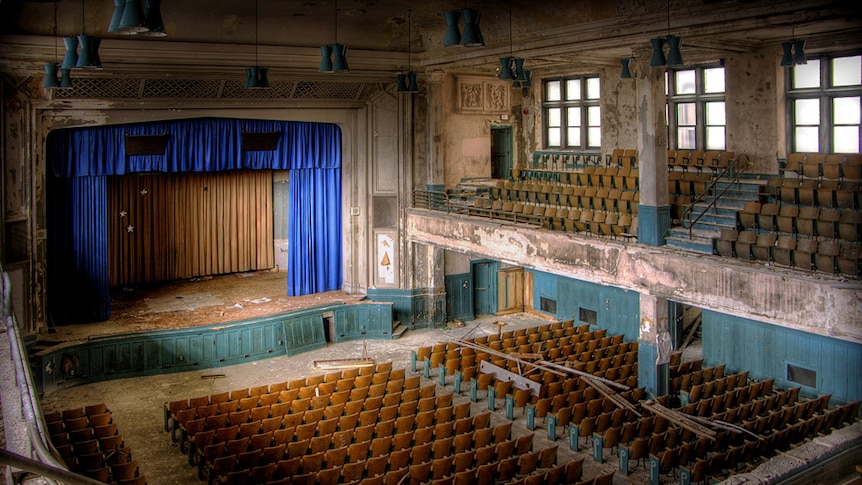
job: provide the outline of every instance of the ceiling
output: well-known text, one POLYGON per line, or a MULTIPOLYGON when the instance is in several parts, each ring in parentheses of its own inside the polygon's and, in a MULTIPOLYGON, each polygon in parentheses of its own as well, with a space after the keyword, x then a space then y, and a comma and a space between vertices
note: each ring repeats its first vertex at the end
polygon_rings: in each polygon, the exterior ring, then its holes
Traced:
POLYGON ((187 0, 162 2, 167 38, 141 38, 106 33, 114 7, 112 0, 1 0, 0 5, 0 61, 21 69, 29 61, 37 71, 54 53, 54 10, 57 14, 56 34, 60 37, 84 33, 102 38, 102 63, 116 75, 158 70, 168 75, 214 72, 214 68, 250 65, 255 55, 256 34, 260 63, 276 71, 314 73, 319 59, 319 46, 332 43, 336 40, 350 47, 351 72, 371 78, 406 69, 410 49, 413 69, 440 69, 459 72, 493 72, 500 57, 512 53, 527 60, 532 69, 585 69, 618 64, 620 57, 649 56, 649 38, 672 33, 683 36, 683 54, 688 62, 717 60, 735 52, 770 51, 780 54, 780 42, 794 36, 808 40, 808 52, 862 47, 862 15, 853 2, 807 0, 780 2, 761 0, 672 0, 669 10, 667 0, 563 0, 555 2, 528 0, 470 0, 466 4, 482 13, 480 24, 486 47, 443 47, 444 11, 464 8, 461 2, 438 0, 419 2, 400 0, 339 0, 318 0, 187 0), (408 11, 412 36, 408 40, 408 11))

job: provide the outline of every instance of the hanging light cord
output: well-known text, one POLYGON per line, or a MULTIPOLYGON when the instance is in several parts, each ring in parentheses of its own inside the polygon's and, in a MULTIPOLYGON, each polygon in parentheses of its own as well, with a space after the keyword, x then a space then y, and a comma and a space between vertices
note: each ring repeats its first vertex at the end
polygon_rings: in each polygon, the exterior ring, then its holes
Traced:
POLYGON ((335 0, 334 3, 335 11, 334 20, 335 40, 335 44, 339 43, 338 42, 337 38, 338 28, 338 11, 337 0, 335 0))
POLYGON ((85 0, 82 0, 82 34, 84 34, 86 33, 85 26, 85 0))
POLYGON ((259 1, 255 0, 255 66, 258 67, 259 65, 258 56, 259 34, 259 25, 258 27, 259 19, 259 1))
POLYGON ((513 57, 513 49, 512 26, 512 0, 510 0, 509 3, 509 30, 510 56, 508 57, 513 57))
POLYGON ((412 9, 408 8, 408 72, 412 72, 412 9))
POLYGON ((670 36, 670 26, 671 22, 670 5, 670 0, 668 0, 667 3, 668 8, 667 9, 667 26, 668 36, 670 36))
POLYGON ((58 49, 57 26, 57 3, 59 2, 54 2, 54 17, 53 34, 55 42, 55 64, 58 63, 58 49))

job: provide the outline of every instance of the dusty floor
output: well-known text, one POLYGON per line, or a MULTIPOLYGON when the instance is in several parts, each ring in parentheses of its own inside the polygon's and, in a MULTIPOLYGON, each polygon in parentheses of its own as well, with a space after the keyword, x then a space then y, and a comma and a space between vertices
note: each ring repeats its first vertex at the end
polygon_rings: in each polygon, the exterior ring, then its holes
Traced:
POLYGON ((59 326, 40 336, 42 342, 67 342, 84 340, 88 337, 101 335, 187 327, 248 319, 256 317, 342 301, 347 302, 361 299, 362 295, 349 295, 339 290, 302 296, 287 296, 286 272, 249 272, 244 273, 198 278, 157 285, 117 289, 112 292, 112 314, 108 321, 90 324, 59 326))

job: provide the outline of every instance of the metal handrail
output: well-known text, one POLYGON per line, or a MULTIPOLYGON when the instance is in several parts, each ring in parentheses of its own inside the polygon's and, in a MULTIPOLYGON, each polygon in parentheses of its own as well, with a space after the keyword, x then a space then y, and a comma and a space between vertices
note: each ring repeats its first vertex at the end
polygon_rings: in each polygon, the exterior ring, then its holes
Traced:
POLYGON ((502 220, 510 222, 528 224, 533 226, 546 227, 546 217, 542 214, 525 214, 488 208, 484 208, 462 203, 451 199, 446 192, 415 189, 413 193, 413 207, 417 208, 471 216, 479 216, 496 220, 502 220))
POLYGON ((731 160, 721 173, 713 179, 709 186, 688 205, 682 216, 682 225, 689 230, 689 239, 693 239, 693 226, 711 209, 715 208, 719 199, 728 191, 735 181, 738 189, 740 182, 740 176, 752 164, 749 157, 744 153, 731 160), (693 221, 691 219, 694 206, 705 198, 710 191, 728 174, 732 181, 719 193, 714 196, 713 199, 693 221), (743 164, 741 167, 737 168, 737 164, 743 164))
POLYGON ((8 274, 0 268, 3 277, 0 283, 0 296, 2 296, 2 314, 6 329, 10 347, 10 356, 15 372, 16 385, 20 391, 21 411, 29 437, 30 445, 37 459, 33 460, 9 453, 0 456, 0 462, 24 470, 33 472, 48 478, 56 478, 69 485, 95 485, 100 482, 69 471, 63 463, 58 459, 59 455, 50 443, 46 425, 34 392, 35 387, 25 348, 11 304, 11 285, 8 274))

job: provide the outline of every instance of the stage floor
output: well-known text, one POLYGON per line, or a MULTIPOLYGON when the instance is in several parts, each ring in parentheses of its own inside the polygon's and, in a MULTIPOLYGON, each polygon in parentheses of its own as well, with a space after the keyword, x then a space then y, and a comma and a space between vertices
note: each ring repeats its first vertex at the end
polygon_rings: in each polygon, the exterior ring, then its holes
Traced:
POLYGON ((238 321, 336 302, 352 302, 362 299, 365 295, 350 295, 340 291, 333 291, 300 296, 287 296, 286 272, 266 271, 204 277, 146 286, 115 289, 112 293, 111 319, 103 322, 53 327, 48 333, 40 335, 39 340, 45 344, 57 344, 82 341, 94 336, 191 327, 217 323, 238 321))

